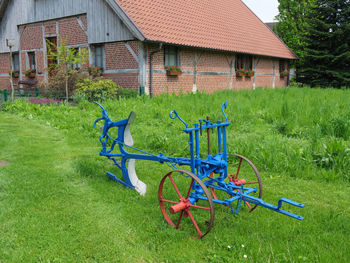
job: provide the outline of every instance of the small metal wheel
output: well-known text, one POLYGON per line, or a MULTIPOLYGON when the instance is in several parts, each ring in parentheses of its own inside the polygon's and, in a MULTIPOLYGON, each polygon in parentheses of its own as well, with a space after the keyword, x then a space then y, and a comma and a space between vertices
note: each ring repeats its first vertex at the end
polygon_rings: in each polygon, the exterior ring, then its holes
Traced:
POLYGON ((202 238, 210 231, 213 226, 214 220, 214 208, 211 194, 205 185, 197 176, 190 172, 185 170, 174 170, 165 175, 161 181, 158 193, 160 208, 167 223, 177 229, 179 229, 181 223, 181 229, 192 229, 189 231, 193 232, 193 225, 197 233, 195 238, 202 238), (195 204, 191 204, 190 199, 191 199, 190 194, 196 190, 198 192, 202 192, 202 197, 206 197, 208 200, 198 200, 195 204), (184 217, 191 220, 183 220, 184 217))
MULTIPOLYGON (((236 154, 231 154, 231 159, 230 157, 228 162, 233 163, 233 167, 234 174, 228 176, 231 182, 232 182, 237 186, 241 186, 242 183, 246 187, 257 187, 257 193, 251 193, 250 195, 261 199, 263 189, 260 174, 255 166, 250 160, 243 156, 236 154)), ((258 205, 248 203, 250 202, 245 202, 251 213, 258 205)))

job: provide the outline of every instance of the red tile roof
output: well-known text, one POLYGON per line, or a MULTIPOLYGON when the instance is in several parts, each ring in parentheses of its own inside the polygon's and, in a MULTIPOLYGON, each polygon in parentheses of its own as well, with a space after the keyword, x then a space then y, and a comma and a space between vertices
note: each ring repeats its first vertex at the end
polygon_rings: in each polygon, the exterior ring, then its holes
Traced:
POLYGON ((115 0, 141 31, 149 41, 156 41, 181 45, 252 54, 284 58, 293 59, 297 58, 288 48, 241 0, 178 0, 174 1, 158 0, 115 0))

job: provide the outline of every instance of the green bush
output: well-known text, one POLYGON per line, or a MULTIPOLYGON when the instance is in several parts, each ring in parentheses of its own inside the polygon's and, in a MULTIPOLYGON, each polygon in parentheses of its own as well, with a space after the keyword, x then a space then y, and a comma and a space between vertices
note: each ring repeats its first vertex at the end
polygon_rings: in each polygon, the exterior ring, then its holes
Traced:
POLYGON ((88 100, 91 101, 100 100, 101 98, 101 94, 104 99, 110 99, 117 98, 119 94, 119 90, 122 88, 116 84, 113 80, 109 79, 96 79, 92 80, 92 79, 87 78, 77 84, 78 89, 75 91, 74 95, 79 98, 83 98, 88 100), (102 94, 101 93, 102 90, 102 94))
POLYGON ((122 88, 120 89, 119 89, 118 93, 118 97, 137 97, 138 95, 138 91, 133 89, 130 89, 122 88))

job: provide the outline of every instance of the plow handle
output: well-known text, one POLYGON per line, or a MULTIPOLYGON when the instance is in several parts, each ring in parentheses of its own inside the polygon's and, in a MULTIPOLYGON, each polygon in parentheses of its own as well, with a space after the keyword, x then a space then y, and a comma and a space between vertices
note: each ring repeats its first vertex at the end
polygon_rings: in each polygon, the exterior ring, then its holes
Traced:
POLYGON ((278 202, 278 208, 279 210, 282 206, 283 201, 284 202, 289 204, 300 208, 304 208, 305 205, 285 198, 281 198, 278 202))

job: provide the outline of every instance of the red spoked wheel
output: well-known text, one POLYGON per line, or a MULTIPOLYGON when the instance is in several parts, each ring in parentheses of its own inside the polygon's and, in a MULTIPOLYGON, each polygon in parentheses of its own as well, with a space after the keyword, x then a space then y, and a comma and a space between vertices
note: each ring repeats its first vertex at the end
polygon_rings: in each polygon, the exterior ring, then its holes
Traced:
MULTIPOLYGON (((246 187, 257 187, 257 193, 251 193, 250 195, 261 199, 263 188, 261 178, 259 172, 255 166, 250 160, 243 156, 236 154, 232 154, 228 162, 233 163, 234 174, 228 176, 231 182, 233 182, 237 187, 242 185, 246 187)), ((258 205, 250 204, 249 202, 245 202, 251 213, 258 205)))
POLYGON ((167 223, 177 229, 179 229, 181 223, 181 229, 190 229, 193 233, 193 226, 197 232, 196 237, 201 239, 212 229, 214 222, 214 208, 211 194, 208 189, 198 177, 192 173, 185 170, 174 170, 165 175, 161 181, 158 194, 160 208, 167 223), (193 188, 204 193, 201 195, 209 200, 198 200, 195 204, 191 204, 189 200, 190 195, 193 188), (189 221, 183 218, 189 218, 189 221))

